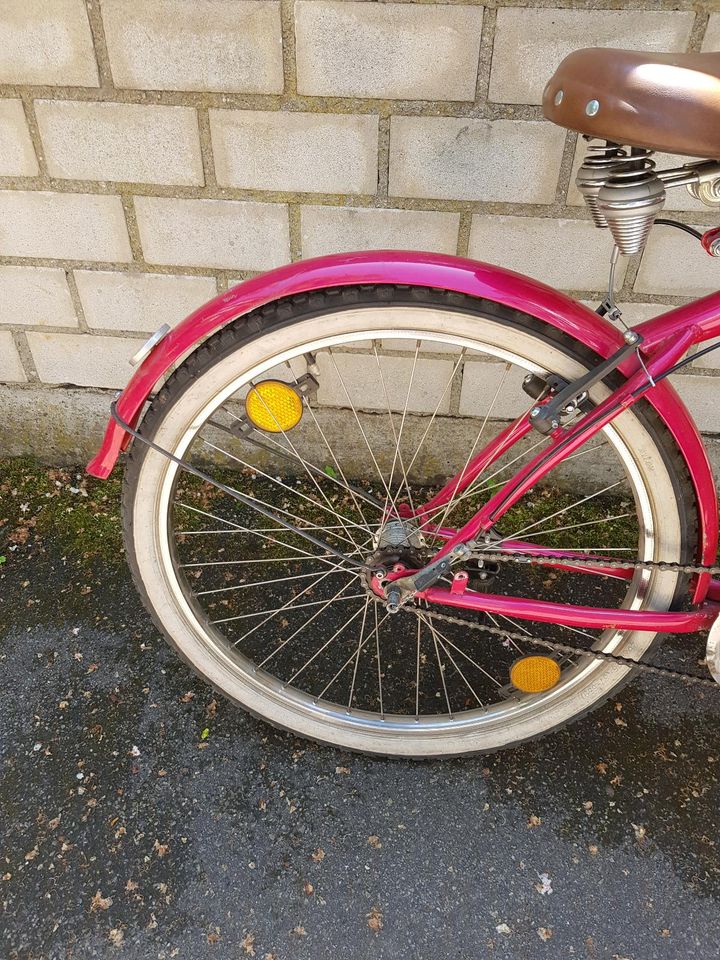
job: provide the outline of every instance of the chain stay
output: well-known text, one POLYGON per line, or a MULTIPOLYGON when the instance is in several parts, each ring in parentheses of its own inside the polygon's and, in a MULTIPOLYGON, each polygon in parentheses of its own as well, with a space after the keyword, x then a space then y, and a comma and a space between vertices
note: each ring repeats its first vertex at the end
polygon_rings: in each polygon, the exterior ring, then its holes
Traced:
MULTIPOLYGON (((422 611, 429 617, 458 626, 521 643, 527 643, 564 655, 590 657, 600 661, 614 663, 631 668, 639 672, 683 681, 688 684, 720 689, 715 680, 689 673, 649 664, 643 661, 554 641, 483 624, 475 623, 462 618, 439 613, 434 608, 432 612, 422 611)), ((489 548, 485 550, 479 549, 477 544, 468 545, 472 547, 472 558, 477 560, 490 559, 494 562, 518 563, 545 566, 597 567, 600 561, 596 559, 572 559, 566 561, 555 556, 538 554, 505 553, 489 548)), ((663 572, 720 575, 720 566, 675 563, 659 561, 603 561, 601 566, 612 569, 648 569, 663 572)), ((421 608, 408 606, 404 609, 412 610, 417 616, 421 616, 421 608)))
POLYGON ((668 678, 679 679, 686 683, 710 687, 719 690, 720 688, 714 680, 692 674, 653 665, 616 654, 611 654, 535 637, 527 634, 482 624, 474 623, 461 618, 439 613, 434 608, 432 613, 417 607, 405 607, 404 609, 412 610, 418 616, 425 615, 435 619, 465 628, 490 634, 505 639, 513 640, 519 643, 529 643, 565 655, 590 657, 597 660, 614 663, 642 672, 668 678))

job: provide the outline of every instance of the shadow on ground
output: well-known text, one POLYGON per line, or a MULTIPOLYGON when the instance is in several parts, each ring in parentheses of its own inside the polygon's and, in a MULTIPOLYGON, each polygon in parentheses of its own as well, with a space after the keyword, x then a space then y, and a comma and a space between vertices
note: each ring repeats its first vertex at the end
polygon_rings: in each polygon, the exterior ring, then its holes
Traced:
MULTIPOLYGON (((3 957, 14 958, 261 958, 268 960, 403 958, 466 960, 488 957, 570 957, 645 960, 716 954, 720 939, 718 847, 719 695, 653 679, 636 681, 615 701, 551 739, 490 757, 419 763, 370 759, 299 741, 270 728, 218 699, 175 658, 149 622, 115 551, 83 545, 82 557, 32 534, 12 537, 0 567, 0 694, 4 706, 1 751, 3 957)), ((701 645, 670 640, 664 662, 694 667, 701 645)))

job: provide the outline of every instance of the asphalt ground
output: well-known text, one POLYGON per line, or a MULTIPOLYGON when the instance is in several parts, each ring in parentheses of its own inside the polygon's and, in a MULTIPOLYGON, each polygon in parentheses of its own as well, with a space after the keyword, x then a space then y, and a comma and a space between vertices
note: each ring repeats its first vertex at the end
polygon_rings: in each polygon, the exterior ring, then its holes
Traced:
MULTIPOLYGON (((718 956, 720 939, 719 790, 720 693, 651 678, 638 678, 615 700, 552 738, 490 756, 427 762, 374 759, 312 744, 271 728, 215 696, 164 644, 139 602, 121 557, 101 547, 98 528, 89 523, 71 536, 58 519, 49 533, 26 517, 18 528, 5 522, 7 542, 0 565, 0 696, 3 707, 0 743, 0 954, 10 960, 109 958, 262 958, 266 960, 409 958, 424 960, 567 957, 640 960, 718 956)), ((660 662, 696 671, 703 644, 695 638, 669 638, 660 662)), ((113 497, 102 508, 112 519, 113 497)))

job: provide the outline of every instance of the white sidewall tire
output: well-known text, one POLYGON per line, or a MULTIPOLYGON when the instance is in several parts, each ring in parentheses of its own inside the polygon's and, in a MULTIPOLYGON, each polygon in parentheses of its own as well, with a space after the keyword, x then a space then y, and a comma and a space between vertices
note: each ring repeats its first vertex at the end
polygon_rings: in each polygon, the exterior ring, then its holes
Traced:
MULTIPOLYGON (((192 609, 179 595, 179 586, 169 562, 163 515, 175 466, 168 459, 135 441, 133 446, 134 470, 126 498, 128 547, 137 583, 155 620, 182 657, 220 692, 252 713, 295 734, 351 750, 407 757, 449 756, 471 752, 488 752, 536 738, 588 712, 626 681, 630 670, 619 665, 594 662, 570 690, 563 684, 542 698, 543 708, 519 711, 514 719, 472 727, 459 723, 453 731, 427 729, 404 732, 360 725, 352 719, 313 712, 286 696, 272 695, 208 638, 192 609)), ((183 449, 189 435, 205 421, 209 404, 251 370, 256 371, 283 352, 334 336, 385 330, 430 334, 435 330, 453 338, 489 342, 517 356, 532 358, 567 378, 576 377, 587 369, 565 350, 536 333, 488 316, 431 306, 366 307, 322 313, 244 341, 239 329, 236 348, 224 352, 186 381, 168 403, 148 438, 168 451, 183 449)), ((612 424, 621 443, 632 451, 633 460, 650 503, 655 527, 655 554, 667 560, 681 560, 682 526, 673 474, 650 431, 632 411, 626 411, 612 424)), ((676 574, 651 574, 645 608, 668 609, 676 592, 676 574)), ((621 654, 637 659, 648 651, 655 635, 636 631, 622 637, 621 654)), ((609 393, 603 385, 592 390, 596 402, 609 393)))

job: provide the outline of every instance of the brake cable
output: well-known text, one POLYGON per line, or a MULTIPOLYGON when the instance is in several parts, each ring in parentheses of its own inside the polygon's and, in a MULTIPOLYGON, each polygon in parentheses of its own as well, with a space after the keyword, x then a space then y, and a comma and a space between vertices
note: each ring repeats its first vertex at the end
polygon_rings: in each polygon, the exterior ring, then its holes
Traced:
POLYGON ((654 224, 670 226, 685 232, 701 242, 703 238, 703 233, 684 223, 668 218, 655 218, 654 224))

